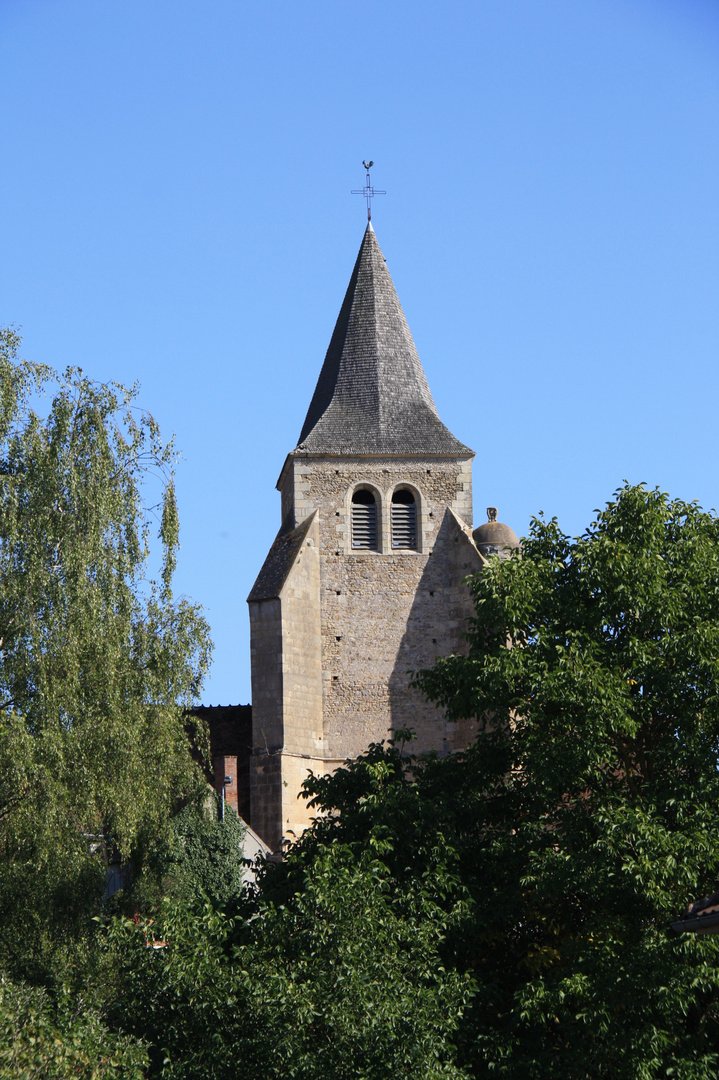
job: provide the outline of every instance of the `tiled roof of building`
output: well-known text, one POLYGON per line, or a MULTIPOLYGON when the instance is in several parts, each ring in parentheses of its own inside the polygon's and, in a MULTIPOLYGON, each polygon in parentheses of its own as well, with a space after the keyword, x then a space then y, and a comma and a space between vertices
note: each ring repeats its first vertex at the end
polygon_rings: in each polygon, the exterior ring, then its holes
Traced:
POLYGON ((342 454, 439 455, 464 456, 473 452, 453 436, 439 418, 418 353, 373 229, 368 224, 300 437, 298 450, 313 453, 342 454))
POLYGON ((187 715, 195 716, 206 721, 209 729, 212 754, 221 754, 245 755, 250 753, 252 748, 252 705, 213 706, 196 706, 187 710, 187 715))
POLYGON ((281 529, 272 545, 253 587, 247 599, 248 603, 277 598, 290 570, 296 559, 314 516, 314 514, 291 530, 281 529))
POLYGON ((681 919, 671 924, 672 929, 677 933, 687 932, 706 933, 712 934, 719 933, 719 893, 714 893, 688 905, 681 919))

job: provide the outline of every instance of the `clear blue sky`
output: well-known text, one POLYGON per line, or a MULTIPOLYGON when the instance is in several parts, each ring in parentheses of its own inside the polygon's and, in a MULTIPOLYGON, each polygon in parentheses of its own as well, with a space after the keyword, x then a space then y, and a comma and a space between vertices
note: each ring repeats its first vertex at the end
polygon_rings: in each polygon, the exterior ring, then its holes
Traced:
POLYGON ((4 151, 0 185, 0 322, 22 325, 25 357, 57 366, 78 364, 92 377, 142 383, 140 399, 183 450, 177 480, 182 527, 178 587, 205 606, 216 644, 215 664, 203 698, 208 703, 246 702, 250 698, 247 595, 280 522, 277 474, 297 439, 365 227, 364 203, 349 190, 363 185, 362 157, 374 158, 373 181, 389 193, 376 200, 373 221, 445 424, 475 451, 475 520, 491 503, 520 534, 540 509, 576 534, 623 480, 645 481, 708 507, 718 506, 719 295, 719 4, 714 0, 530 0, 312 2, 215 0, 0 0, 0 111, 4 151))

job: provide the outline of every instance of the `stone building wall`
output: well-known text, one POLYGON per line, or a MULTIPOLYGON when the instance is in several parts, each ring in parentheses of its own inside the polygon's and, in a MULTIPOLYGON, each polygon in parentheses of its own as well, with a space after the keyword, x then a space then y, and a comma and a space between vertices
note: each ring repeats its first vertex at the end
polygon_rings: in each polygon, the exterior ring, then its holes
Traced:
POLYGON ((253 752, 250 764, 251 816, 254 829, 273 847, 278 847, 283 834, 302 831, 310 819, 296 796, 309 767, 324 773, 325 748, 322 727, 322 696, 320 576, 319 532, 316 518, 308 518, 296 530, 287 530, 278 537, 250 597, 252 691, 253 695, 253 752))
POLYGON ((325 758, 333 763, 363 752, 371 742, 387 738, 393 728, 412 727, 417 733, 416 750, 443 753, 467 744, 469 724, 451 725, 409 685, 409 671, 432 665, 437 658, 463 649, 462 634, 473 611, 464 578, 483 564, 471 538, 472 508, 471 459, 420 459, 310 458, 291 455, 280 479, 285 527, 301 522, 309 514, 314 514, 319 534, 322 696, 322 735, 325 758), (351 549, 350 522, 352 493, 361 484, 374 489, 380 512, 380 551, 358 551, 351 549), (392 551, 389 516, 393 489, 404 484, 414 491, 418 507, 419 551, 392 551))

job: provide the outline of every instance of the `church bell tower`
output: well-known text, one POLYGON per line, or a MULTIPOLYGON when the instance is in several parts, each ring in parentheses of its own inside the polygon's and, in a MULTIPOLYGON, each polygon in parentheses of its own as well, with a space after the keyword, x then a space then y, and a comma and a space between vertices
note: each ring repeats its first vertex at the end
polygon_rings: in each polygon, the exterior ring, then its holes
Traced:
POLYGON ((253 750, 250 765, 251 819, 254 830, 273 848, 302 831, 312 819, 298 793, 308 770, 324 774, 399 728, 411 727, 417 734, 416 753, 434 751, 441 755, 463 748, 473 738, 474 722, 451 723, 410 684, 412 673, 464 648, 463 634, 473 610, 465 579, 485 563, 472 538, 472 451, 451 434, 439 417, 412 337, 372 226, 368 224, 297 446, 288 454, 277 484, 281 497, 281 527, 250 594, 253 750))

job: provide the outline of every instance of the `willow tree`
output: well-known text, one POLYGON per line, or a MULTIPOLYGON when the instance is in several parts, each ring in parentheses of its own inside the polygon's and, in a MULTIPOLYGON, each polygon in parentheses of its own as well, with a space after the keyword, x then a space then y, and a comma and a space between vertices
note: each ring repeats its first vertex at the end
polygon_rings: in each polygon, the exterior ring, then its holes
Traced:
POLYGON ((62 374, 17 359, 19 339, 11 329, 0 332, 0 913, 0 966, 39 976, 58 947, 77 938, 95 912, 102 896, 108 858, 117 857, 142 865, 142 853, 164 834, 174 806, 197 790, 199 777, 188 753, 183 710, 196 696, 209 656, 209 631, 196 605, 173 601, 171 586, 179 528, 173 488, 172 445, 163 443, 154 418, 134 406, 135 390, 92 382, 77 368, 62 374), (162 556, 156 580, 147 575, 154 532, 159 532, 162 556))

